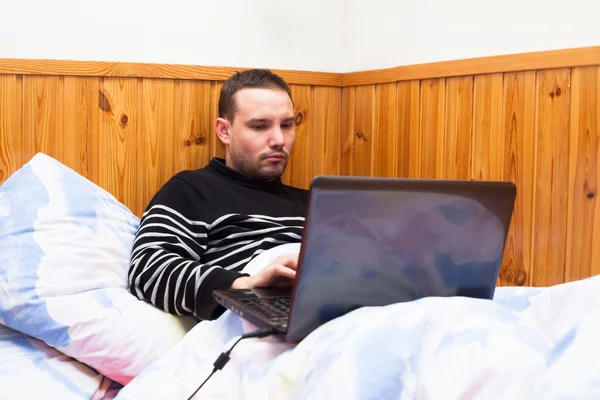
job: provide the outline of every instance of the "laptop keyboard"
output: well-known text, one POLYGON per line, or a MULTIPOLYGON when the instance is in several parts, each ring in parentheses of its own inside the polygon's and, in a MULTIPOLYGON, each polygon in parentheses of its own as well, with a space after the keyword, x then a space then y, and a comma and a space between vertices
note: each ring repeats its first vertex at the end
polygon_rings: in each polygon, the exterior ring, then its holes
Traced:
POLYGON ((289 316, 291 297, 279 297, 275 298, 247 299, 241 300, 244 304, 263 315, 272 323, 283 323, 287 322, 289 316))

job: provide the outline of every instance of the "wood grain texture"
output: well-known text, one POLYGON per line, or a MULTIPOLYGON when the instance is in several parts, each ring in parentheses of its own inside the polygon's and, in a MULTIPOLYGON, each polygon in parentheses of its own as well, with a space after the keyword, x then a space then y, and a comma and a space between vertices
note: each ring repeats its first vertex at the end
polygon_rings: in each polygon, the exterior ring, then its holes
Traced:
POLYGON ((312 164, 312 176, 323 175, 340 175, 340 145, 341 101, 341 91, 337 88, 315 86, 313 90, 313 129, 312 133, 313 145, 311 156, 305 162, 312 164))
POLYGON ((534 175, 536 132, 535 127, 536 79, 535 72, 505 74, 503 84, 503 97, 502 130, 503 140, 501 149, 502 165, 502 180, 513 182, 517 187, 517 195, 513 214, 508 234, 502 267, 499 278, 500 285, 527 285, 531 283, 530 273, 531 269, 532 220, 534 188, 534 175))
POLYGON ((533 200, 533 234, 531 272, 532 270, 532 285, 537 286, 548 286, 564 282, 564 263, 566 251, 568 171, 569 151, 569 120, 570 100, 569 69, 539 71, 537 79, 537 137, 534 193, 533 200))
POLYGON ((372 175, 384 177, 395 176, 397 167, 397 142, 398 138, 396 122, 397 118, 397 105, 396 101, 397 91, 396 83, 391 84, 377 85, 375 91, 375 113, 376 119, 372 148, 372 154, 373 166, 372 175))
POLYGON ((502 131, 503 111, 503 74, 497 74, 489 75, 476 75, 474 79, 473 112, 473 160, 471 178, 477 180, 501 180, 502 163, 501 150, 504 144, 502 131))
POLYGON ((420 176, 421 155, 420 106, 420 96, 421 88, 420 81, 410 81, 396 83, 397 92, 396 96, 397 100, 396 144, 397 146, 394 176, 410 178, 416 178, 420 176))
POLYGON ((594 245, 600 225, 596 202, 598 149, 599 92, 597 67, 576 68, 570 81, 571 68, 487 74, 364 85, 342 88, 342 134, 342 174, 354 175, 401 176, 413 177, 511 181, 517 185, 517 196, 507 238, 498 285, 525 285, 546 286, 598 274, 600 253, 594 245), (576 252, 574 243, 583 243, 583 253, 576 252), (384 153, 389 143, 395 146, 394 152, 384 153), (575 97, 571 103, 571 89, 575 97))
POLYGON ((64 110, 64 77, 46 76, 29 76, 24 78, 23 131, 23 157, 28 159, 38 152, 43 152, 52 157, 62 159, 67 150, 64 145, 67 137, 73 134, 63 136, 64 110))
POLYGON ((471 175, 472 160, 473 102, 473 77, 459 77, 446 79, 446 92, 445 131, 442 156, 443 160, 442 165, 441 177, 448 179, 469 179, 471 175))
POLYGON ((375 85, 361 86, 356 88, 354 107, 354 130, 352 164, 352 174, 360 176, 372 176, 372 161, 373 143, 375 139, 375 130, 376 122, 375 117, 377 114, 376 110, 377 104, 375 100, 375 85))
POLYGON ((176 104, 175 109, 178 114, 178 133, 175 148, 175 170, 198 169, 210 162, 211 154, 215 153, 217 138, 215 129, 214 94, 214 82, 181 80, 179 84, 179 89, 176 93, 176 104))
POLYGON ((600 164, 599 146, 600 142, 600 67, 572 68, 571 83, 570 134, 568 196, 565 281, 573 281, 600 274, 600 203, 597 199, 599 194, 600 180, 599 168, 600 164))
POLYGON ((4 76, 0 75, 0 183, 4 181, 24 164, 23 155, 22 113, 22 105, 23 85, 22 76, 18 75, 10 75, 4 76))
POLYGON ((354 127, 355 125, 355 88, 353 87, 342 89, 341 120, 341 149, 340 172, 341 175, 353 175, 353 170, 354 139, 355 135, 354 127))
MULTIPOLYGON (((111 193, 140 217, 151 198, 169 178, 181 170, 202 168, 214 157, 225 157, 225 147, 216 136, 215 127, 222 81, 118 77, 31 75, 0 75, 0 184, 38 152, 45 152, 111 193)), ((316 174, 335 175, 340 173, 340 136, 341 88, 313 85, 291 85, 296 112, 296 143, 288 169, 283 178, 286 183, 306 189, 316 174)))
POLYGON ((516 72, 569 67, 600 65, 600 46, 533 52, 466 59, 404 66, 382 69, 347 73, 343 74, 341 83, 343 87, 374 84, 379 84, 411 80, 420 80, 440 78, 512 72, 516 72))
POLYGON ((142 135, 143 117, 143 83, 141 79, 135 78, 104 78, 102 87, 99 93, 99 100, 98 111, 100 115, 100 124, 96 151, 98 152, 97 179, 97 184, 114 195, 117 199, 129 207, 136 215, 140 215, 147 204, 146 200, 149 175, 143 169, 153 169, 146 157, 145 150, 148 145, 142 142, 148 135, 142 135))
MULTIPOLYGON (((75 76, 90 76, 101 77, 182 79, 213 81, 223 81, 236 72, 250 69, 245 67, 207 66, 119 62, 57 60, 23 59, 11 59, 5 58, 0 60, 0 74, 15 75, 75 76)), ((342 75, 338 73, 318 72, 292 70, 272 69, 273 72, 279 74, 289 84, 316 85, 340 87, 342 75)))
POLYGON ((426 178, 441 178, 444 174, 443 170, 444 166, 444 147, 446 125, 445 124, 445 118, 446 88, 445 79, 436 79, 421 82, 421 104, 420 137, 421 141, 420 148, 420 156, 419 177, 426 178))
POLYGON ((290 88, 292 93, 292 97, 294 102, 295 128, 296 137, 294 146, 289 159, 288 165, 282 179, 284 183, 297 187, 308 188, 312 175, 312 165, 309 161, 313 153, 313 125, 312 121, 313 97, 313 88, 310 86, 304 86, 292 85, 290 88))
MULTIPOLYGON (((306 188, 315 175, 365 175, 512 181, 517 185, 517 196, 499 277, 499 285, 546 285, 580 279, 600 273, 600 251, 597 245, 600 228, 600 207, 598 202, 600 126, 600 64, 593 66, 490 73, 483 71, 459 76, 405 80, 339 88, 317 84, 292 84, 298 122, 296 143, 284 182, 306 188)), ((181 170, 201 168, 214 156, 225 157, 225 149, 214 133, 222 80, 158 79, 151 77, 129 77, 13 74, 0 76, 0 184, 39 151, 51 155, 115 195, 139 217, 153 194, 170 176, 181 170)))
MULTIPOLYGON (((164 80, 144 78, 140 82, 142 86, 141 123, 140 129, 134 132, 138 136, 133 139, 135 144, 134 151, 138 165, 144 165, 142 192, 136 196, 146 205, 164 183, 178 171, 175 167, 176 153, 174 149, 178 149, 177 153, 181 153, 181 144, 175 133, 179 130, 179 122, 175 118, 175 82, 171 80, 164 80)), ((123 117, 121 117, 121 126, 123 126, 123 117)))

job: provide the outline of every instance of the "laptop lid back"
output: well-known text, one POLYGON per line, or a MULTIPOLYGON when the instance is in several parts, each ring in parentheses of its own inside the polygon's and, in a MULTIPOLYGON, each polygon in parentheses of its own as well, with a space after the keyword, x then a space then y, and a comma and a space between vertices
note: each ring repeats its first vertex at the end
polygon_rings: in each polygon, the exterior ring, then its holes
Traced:
POLYGON ((488 299, 493 297, 499 273, 516 194, 516 186, 509 182, 463 181, 325 176, 319 176, 312 181, 298 268, 287 335, 288 341, 297 342, 319 326, 332 319, 362 306, 380 306, 415 300, 428 296, 465 296, 488 299))

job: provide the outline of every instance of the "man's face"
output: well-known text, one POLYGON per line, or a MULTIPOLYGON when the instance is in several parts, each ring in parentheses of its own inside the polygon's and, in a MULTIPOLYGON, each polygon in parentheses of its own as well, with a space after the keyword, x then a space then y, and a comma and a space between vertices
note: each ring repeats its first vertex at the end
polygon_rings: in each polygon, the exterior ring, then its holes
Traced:
POLYGON ((233 124, 229 125, 229 159, 230 167, 249 176, 265 180, 273 179, 282 175, 286 168, 295 139, 294 111, 292 101, 286 92, 282 90, 266 89, 243 89, 235 94, 236 112, 233 124))

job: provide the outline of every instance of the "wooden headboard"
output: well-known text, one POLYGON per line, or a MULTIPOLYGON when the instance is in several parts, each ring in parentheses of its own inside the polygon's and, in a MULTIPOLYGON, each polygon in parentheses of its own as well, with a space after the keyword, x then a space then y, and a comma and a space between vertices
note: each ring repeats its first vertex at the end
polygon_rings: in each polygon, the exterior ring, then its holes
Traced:
MULTIPOLYGON (((594 47, 453 61, 343 74, 277 70, 291 85, 296 109, 297 139, 284 182, 306 188, 316 174, 328 174, 510 180, 518 185, 518 197, 500 278, 501 285, 550 285, 600 274, 600 204, 597 200, 600 126, 600 47, 594 47)), ((177 171, 204 166, 211 157, 225 154, 213 131, 221 82, 239 68, 97 62, 0 59, 0 183, 39 151, 51 155, 115 195, 138 216, 161 185, 177 171)))

